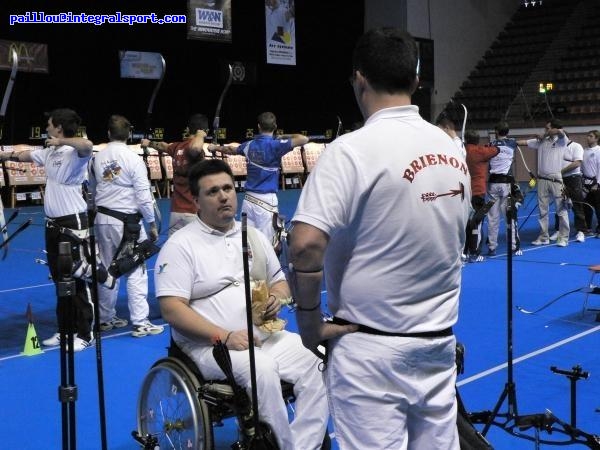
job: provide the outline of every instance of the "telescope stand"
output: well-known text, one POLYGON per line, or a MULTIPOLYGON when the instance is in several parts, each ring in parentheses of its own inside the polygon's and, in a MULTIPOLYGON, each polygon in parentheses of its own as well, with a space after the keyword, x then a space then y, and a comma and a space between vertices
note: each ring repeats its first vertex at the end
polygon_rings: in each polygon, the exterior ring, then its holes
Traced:
POLYGON ((72 264, 71 244, 67 242, 59 242, 58 265, 60 280, 57 284, 58 300, 58 312, 60 343, 60 359, 61 381, 58 391, 58 396, 61 403, 62 431, 62 450, 76 450, 76 430, 75 403, 78 393, 75 381, 74 350, 74 337, 73 328, 74 318, 73 297, 76 288, 75 281, 71 276, 72 264))

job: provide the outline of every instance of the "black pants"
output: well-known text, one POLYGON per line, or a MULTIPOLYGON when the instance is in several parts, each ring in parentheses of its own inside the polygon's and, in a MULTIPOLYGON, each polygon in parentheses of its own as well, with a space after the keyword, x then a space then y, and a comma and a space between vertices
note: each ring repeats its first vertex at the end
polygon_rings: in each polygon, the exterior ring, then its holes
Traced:
MULTIPOLYGON (((571 175, 573 176, 564 177, 563 182, 566 193, 567 196, 572 200, 573 204, 572 208, 574 216, 574 226, 577 231, 585 232, 588 228, 586 225, 586 215, 585 210, 586 206, 582 203, 584 199, 583 188, 583 181, 581 175, 571 175)), ((555 213, 555 230, 559 229, 558 222, 559 224, 558 217, 555 213)))
MULTIPOLYGON (((60 232, 60 227, 84 230, 88 228, 87 214, 78 214, 47 220, 45 232, 45 238, 48 263, 52 278, 55 284, 57 299, 58 299, 58 283, 61 279, 58 264, 59 242, 67 242, 71 244, 73 263, 82 260, 83 251, 82 244, 72 236, 60 232)), ((75 293, 71 298, 72 313, 70 317, 61 309, 64 302, 57 301, 56 313, 59 326, 63 322, 66 331, 71 330, 81 338, 90 341, 91 335, 93 318, 93 305, 89 286, 84 280, 75 279, 75 293)))
POLYGON ((590 230, 592 229, 593 216, 595 211, 597 222, 596 233, 600 233, 600 188, 598 188, 589 192, 585 199, 586 203, 590 204, 593 208, 593 211, 589 206, 583 205, 585 208, 584 210, 585 214, 586 228, 590 230))
MULTIPOLYGON (((480 255, 483 238, 482 233, 482 226, 483 218, 478 224, 474 224, 471 220, 468 221, 466 229, 466 239, 464 251, 466 255, 480 255)), ((485 197, 481 196, 472 196, 471 202, 474 210, 476 212, 485 206, 485 197)))

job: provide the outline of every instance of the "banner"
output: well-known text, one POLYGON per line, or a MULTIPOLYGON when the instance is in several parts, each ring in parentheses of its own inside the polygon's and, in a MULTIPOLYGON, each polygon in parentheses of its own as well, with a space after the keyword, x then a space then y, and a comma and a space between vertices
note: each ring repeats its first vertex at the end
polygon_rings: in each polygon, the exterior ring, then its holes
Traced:
POLYGON ((151 52, 127 51, 119 50, 120 68, 120 74, 121 78, 161 79, 163 66, 161 53, 151 52))
POLYGON ((231 0, 188 0, 187 25, 187 39, 223 42, 231 42, 232 38, 231 15, 231 0))
POLYGON ((295 17, 294 0, 265 0, 265 7, 266 40, 267 64, 296 65, 295 17))
POLYGON ((48 57, 46 44, 25 42, 16 41, 0 40, 0 70, 12 70, 12 49, 16 50, 18 57, 18 71, 37 73, 48 73, 48 57))

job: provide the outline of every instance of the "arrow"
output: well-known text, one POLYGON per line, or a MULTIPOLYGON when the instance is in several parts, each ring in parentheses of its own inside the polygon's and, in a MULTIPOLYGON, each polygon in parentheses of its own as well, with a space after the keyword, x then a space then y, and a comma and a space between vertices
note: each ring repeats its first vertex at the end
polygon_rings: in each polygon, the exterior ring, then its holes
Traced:
POLYGON ((431 192, 421 194, 421 200, 424 202, 430 201, 434 201, 441 197, 449 196, 454 197, 460 194, 461 196, 461 200, 464 200, 464 185, 459 182, 459 189, 451 189, 448 193, 438 194, 431 192))
POLYGON ((0 249, 5 248, 10 241, 23 231, 32 223, 32 219, 28 219, 28 221, 19 226, 19 228, 12 233, 14 234, 11 235, 0 244, 0 249))

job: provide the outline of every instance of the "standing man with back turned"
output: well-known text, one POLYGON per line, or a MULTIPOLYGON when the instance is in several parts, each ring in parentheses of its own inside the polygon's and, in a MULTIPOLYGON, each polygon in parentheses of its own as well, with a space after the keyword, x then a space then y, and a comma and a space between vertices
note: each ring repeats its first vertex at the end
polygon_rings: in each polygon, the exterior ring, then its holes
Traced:
MULTIPOLYGON (((46 148, 38 150, 19 152, 3 152, 2 156, 8 155, 11 160, 29 162, 45 167, 47 177, 44 204, 44 211, 46 216, 45 239, 50 271, 55 284, 61 281, 58 264, 59 242, 70 242, 72 249, 72 257, 75 265, 85 257, 85 240, 89 237, 88 228, 87 204, 83 197, 82 186, 86 176, 88 162, 92 154, 93 145, 91 141, 75 136, 82 119, 74 110, 62 108, 51 111, 48 118, 46 148)), ((74 333, 74 351, 80 351, 92 345, 93 339, 92 333, 93 307, 88 282, 77 278, 75 282, 76 288, 73 297, 74 323, 65 325, 72 326, 74 333)), ((57 333, 41 342, 46 346, 60 346, 60 333, 57 333)), ((57 309, 57 314, 59 322, 63 313, 57 309)))
POLYGON ((357 102, 366 121, 362 128, 335 140, 320 158, 301 195, 291 234, 292 281, 297 303, 297 318, 304 345, 318 353, 320 343, 327 342, 327 367, 325 374, 336 437, 341 449, 407 448, 412 449, 458 449, 455 349, 456 342, 452 330, 457 319, 461 277, 461 258, 470 206, 471 191, 468 170, 460 151, 443 131, 423 120, 411 102, 411 96, 418 84, 418 56, 416 43, 409 34, 396 28, 371 29, 357 42, 353 57, 352 85, 357 102), (320 313, 322 272, 326 274, 328 306, 334 315, 333 323, 322 322, 320 313))
POLYGON ((263 112, 258 117, 258 126, 259 136, 236 147, 211 145, 208 146, 209 151, 220 151, 224 153, 244 155, 248 160, 247 179, 245 187, 246 192, 242 206, 242 212, 247 213, 248 224, 255 227, 265 234, 274 247, 277 243, 275 241, 274 215, 278 213, 278 200, 277 195, 282 157, 296 147, 304 145, 310 140, 306 136, 299 134, 284 135, 274 139, 273 134, 277 128, 276 117, 272 112, 263 112))
MULTIPOLYGON (((132 254, 138 242, 147 241, 147 236, 142 223, 142 217, 149 224, 149 239, 154 242, 158 239, 151 192, 145 164, 141 158, 127 147, 126 143, 130 134, 131 124, 124 116, 112 115, 108 122, 108 130, 109 144, 92 159, 90 166, 90 185, 98 212, 95 221, 97 240, 103 265, 108 268, 114 259, 122 255, 132 254)), ((149 322, 148 287, 148 278, 145 264, 143 263, 123 274, 127 284, 127 294, 133 337, 142 337, 162 333, 164 328, 149 322)), ((119 282, 117 281, 113 290, 102 284, 98 285, 100 316, 100 328, 105 331, 126 326, 128 321, 116 316, 116 303, 118 298, 119 282)))

